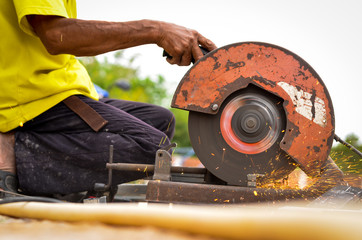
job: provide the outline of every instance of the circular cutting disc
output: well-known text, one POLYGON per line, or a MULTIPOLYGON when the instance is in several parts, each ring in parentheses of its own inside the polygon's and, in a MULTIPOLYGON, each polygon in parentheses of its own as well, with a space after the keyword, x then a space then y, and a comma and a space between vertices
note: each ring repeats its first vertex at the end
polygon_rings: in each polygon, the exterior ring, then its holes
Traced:
POLYGON ((191 111, 189 114, 189 133, 191 142, 196 154, 205 167, 213 174, 217 177, 231 185, 236 185, 247 186, 247 174, 259 174, 264 175, 264 180, 270 180, 279 179, 288 174, 295 168, 295 164, 291 159, 280 147, 280 142, 284 135, 286 122, 286 118, 283 106, 283 100, 268 92, 253 85, 249 85, 247 88, 237 91, 227 98, 223 103, 217 114, 213 115, 191 111))

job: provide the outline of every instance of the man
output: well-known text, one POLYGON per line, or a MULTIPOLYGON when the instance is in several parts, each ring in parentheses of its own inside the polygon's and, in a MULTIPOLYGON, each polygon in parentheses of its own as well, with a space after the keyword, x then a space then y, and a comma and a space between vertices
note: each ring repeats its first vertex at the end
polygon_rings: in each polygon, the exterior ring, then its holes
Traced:
MULTIPOLYGON (((107 182, 107 172, 105 167, 108 157, 110 145, 114 145, 114 161, 132 163, 153 163, 156 150, 170 143, 174 129, 174 120, 171 112, 158 106, 148 104, 106 99, 98 100, 98 96, 85 69, 74 56, 91 56, 144 44, 156 44, 171 55, 167 60, 170 64, 189 65, 193 57, 196 61, 203 56, 199 44, 210 51, 216 48, 214 44, 196 31, 169 23, 149 20, 121 22, 88 21, 76 19, 76 0, 10 0, 0 2, 2 36, 0 40, 1 53, 0 58, 0 179, 0 189, 13 191, 17 189, 15 182, 19 181, 19 188, 24 194, 39 195, 65 194, 92 190, 95 182, 107 182)), ((113 185, 141 178, 142 174, 119 172, 113 179, 113 185)))

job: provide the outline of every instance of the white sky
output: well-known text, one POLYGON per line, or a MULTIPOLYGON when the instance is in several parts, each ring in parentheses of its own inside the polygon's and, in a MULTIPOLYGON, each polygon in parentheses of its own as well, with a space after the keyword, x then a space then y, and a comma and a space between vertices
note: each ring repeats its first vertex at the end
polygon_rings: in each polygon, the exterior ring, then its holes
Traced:
MULTIPOLYGON (((233 43, 247 41, 257 41, 275 44, 294 52, 308 62, 322 78, 327 87, 332 99, 335 112, 336 124, 336 133, 343 138, 348 134, 354 132, 362 139, 362 15, 362 0, 234 0, 184 0, 180 1, 164 0, 78 0, 78 18, 113 21, 126 21, 144 19, 160 20, 170 22, 197 30, 206 37, 210 39, 219 47, 233 43)), ((181 67, 169 65, 162 56, 162 49, 155 45, 148 45, 129 49, 125 51, 126 56, 138 56, 133 66, 139 68, 142 76, 149 76, 154 78, 159 74, 165 77, 173 93, 178 83, 190 67, 181 67)))

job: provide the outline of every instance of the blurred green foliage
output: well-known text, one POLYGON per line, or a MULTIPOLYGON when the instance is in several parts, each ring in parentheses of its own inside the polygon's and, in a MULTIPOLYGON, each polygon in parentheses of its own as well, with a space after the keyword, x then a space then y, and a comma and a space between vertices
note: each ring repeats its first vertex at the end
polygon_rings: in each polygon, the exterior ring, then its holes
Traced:
MULTIPOLYGON (((135 58, 125 59, 122 51, 118 51, 111 57, 111 61, 106 57, 101 61, 99 57, 88 57, 80 58, 80 60, 86 68, 93 82, 109 92, 109 97, 112 98, 127 100, 131 101, 144 102, 162 106, 169 107, 171 102, 172 97, 167 92, 164 76, 163 78, 160 74, 157 79, 152 79, 149 77, 142 78, 140 77, 137 69, 131 66, 135 58), (128 83, 130 86, 129 90, 125 90, 117 87, 116 83, 120 81, 128 83)), ((176 128, 173 142, 176 142, 178 147, 187 147, 191 146, 188 134, 188 112, 186 111, 175 109, 169 109, 174 113, 176 121, 176 128)))
MULTIPOLYGON (((332 148, 330 156, 332 157, 332 158, 341 169, 344 173, 355 174, 362 175, 362 160, 360 156, 347 147, 341 144, 339 144, 333 147, 332 148)), ((359 141, 359 137, 354 134, 350 134, 346 137, 345 141, 349 143, 360 151, 362 152, 362 145, 359 141)))
POLYGON ((175 135, 173 139, 173 142, 177 143, 178 148, 179 147, 191 147, 191 144, 189 139, 188 126, 188 111, 177 109, 171 109, 175 116, 176 122, 175 131, 175 135))
POLYGON ((106 56, 102 62, 96 57, 88 57, 80 59, 83 64, 86 68, 93 82, 102 88, 108 91, 110 95, 109 98, 114 98, 134 101, 151 103, 164 106, 168 99, 167 92, 165 86, 165 80, 162 76, 158 76, 159 79, 153 80, 148 77, 144 78, 140 78, 137 69, 130 67, 134 59, 125 60, 123 56, 123 51, 118 51, 113 56, 113 60, 110 62, 106 56), (127 82, 130 86, 130 90, 125 90, 117 87, 116 82, 118 81, 127 82))

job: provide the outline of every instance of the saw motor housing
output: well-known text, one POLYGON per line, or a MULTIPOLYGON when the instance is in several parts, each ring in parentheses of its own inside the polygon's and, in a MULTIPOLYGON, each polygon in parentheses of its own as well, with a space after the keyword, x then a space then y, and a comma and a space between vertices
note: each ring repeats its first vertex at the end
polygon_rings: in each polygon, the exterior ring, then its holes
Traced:
POLYGON ((245 185, 246 174, 265 174, 272 178, 280 178, 281 174, 275 174, 279 168, 287 167, 285 175, 298 165, 308 176, 315 177, 320 175, 322 167, 329 155, 333 141, 335 125, 334 113, 331 99, 325 84, 313 68, 304 60, 290 51, 278 46, 266 43, 256 42, 241 42, 219 48, 209 53, 193 65, 180 82, 173 97, 171 107, 190 111, 189 122, 193 131, 199 129, 201 133, 209 131, 216 124, 214 136, 220 135, 223 143, 215 142, 206 135, 203 139, 190 132, 191 143, 200 160, 211 173, 230 184, 245 185), (256 137, 243 139, 243 134, 235 133, 230 133, 231 139, 227 135, 228 129, 237 129, 241 123, 244 130, 258 125, 256 137), (258 172, 252 167, 254 158, 265 166, 274 164, 273 168, 266 167, 266 172, 258 172), (241 147, 254 146, 259 147, 257 152, 240 150, 233 146, 233 137, 241 147), (214 145, 209 149, 217 149, 220 153, 215 160, 212 151, 205 153, 210 145, 214 145), (287 166, 282 164, 278 166, 280 154, 288 162, 287 166), (274 158, 271 164, 267 159, 262 163, 269 152, 274 158), (267 138, 271 139, 274 135, 276 140, 269 144, 263 144, 267 138), (225 149, 230 149, 233 154, 225 155, 225 149), (274 129, 269 125, 278 120, 274 129), (236 178, 227 175, 244 175, 236 178), (214 122, 210 125, 206 124, 209 120, 214 122), (240 165, 237 170, 233 171, 236 165, 240 165), (253 117, 248 118, 244 116, 249 114, 253 117), (279 108, 272 107, 280 104, 279 108))

